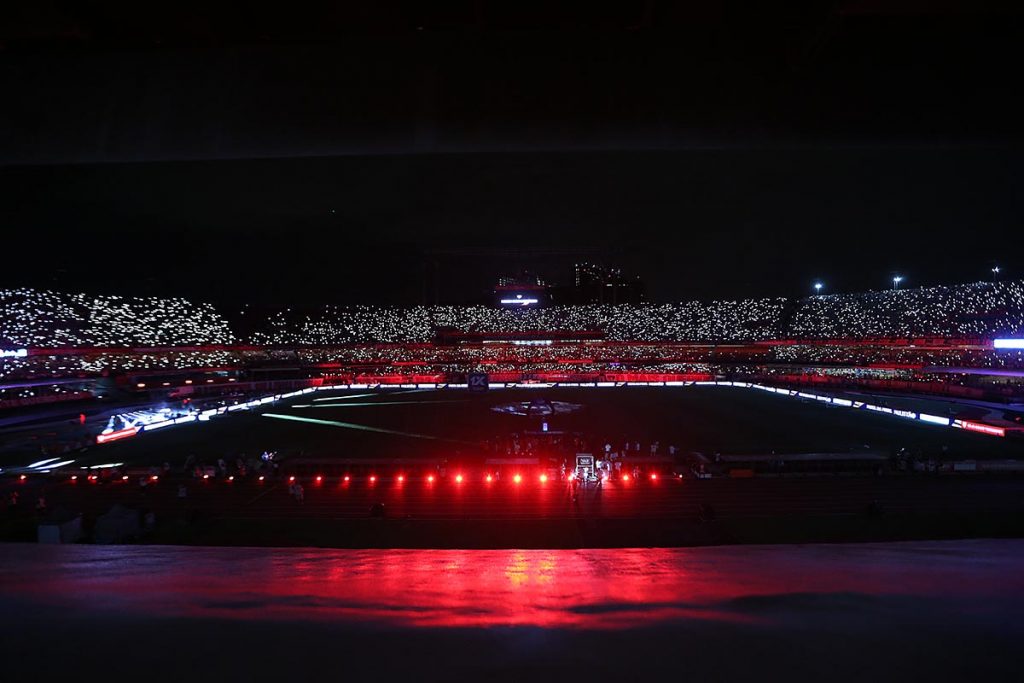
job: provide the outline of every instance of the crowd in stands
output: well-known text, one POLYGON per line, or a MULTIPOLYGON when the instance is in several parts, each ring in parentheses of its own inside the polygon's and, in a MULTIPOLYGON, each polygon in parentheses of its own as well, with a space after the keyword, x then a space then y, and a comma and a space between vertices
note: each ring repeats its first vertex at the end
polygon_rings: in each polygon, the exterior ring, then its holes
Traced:
POLYGON ((99 296, 28 289, 0 290, 0 343, 4 348, 105 347, 155 347, 230 344, 236 341, 227 321, 209 304, 198 304, 179 298, 99 296))
POLYGON ((1024 333, 1024 280, 839 295, 651 305, 590 305, 511 310, 480 306, 443 306, 400 308, 365 306, 323 308, 314 314, 285 310, 272 315, 247 340, 241 340, 214 306, 177 299, 101 296, 26 289, 0 290, 0 349, 33 349, 29 357, 0 357, 0 379, 13 380, 53 377, 77 377, 148 370, 274 365, 283 361, 300 365, 336 364, 343 367, 411 365, 441 371, 476 369, 544 371, 573 363, 575 370, 623 367, 692 368, 712 363, 877 364, 1018 369, 1024 366, 1022 352, 864 344, 864 339, 938 337, 987 339, 1024 333), (547 331, 593 333, 597 339, 548 345, 484 344, 432 345, 440 331, 499 334, 547 331), (718 345, 793 339, 807 343, 739 349, 718 345), (240 345, 245 342, 264 348, 194 348, 240 345), (61 347, 80 350, 73 354, 59 352, 61 347))
POLYGON ((980 337, 1017 334, 1024 330, 1024 281, 974 283, 961 285, 810 297, 799 301, 788 327, 789 337, 799 339, 818 339, 921 336, 980 337))

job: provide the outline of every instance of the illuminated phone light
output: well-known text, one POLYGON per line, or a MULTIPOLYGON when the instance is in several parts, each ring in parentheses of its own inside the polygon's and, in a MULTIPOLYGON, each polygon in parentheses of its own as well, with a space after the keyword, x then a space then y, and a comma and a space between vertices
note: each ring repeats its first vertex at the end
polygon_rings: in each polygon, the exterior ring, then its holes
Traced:
POLYGON ((158 481, 159 477, 158 475, 152 475, 151 477, 151 481, 158 481))
POLYGON ((493 481, 493 477, 491 474, 487 474, 485 478, 485 481, 489 483, 493 481))
POLYGON ((322 482, 323 477, 321 475, 317 475, 314 480, 318 483, 322 482))
POLYGON ((127 481, 129 479, 128 475, 123 475, 122 477, 122 481, 127 481))
POLYGON ((290 476, 289 475, 288 481, 290 482, 294 482, 296 478, 295 477, 294 475, 290 476))
POLYGON ((369 482, 371 483, 375 483, 377 478, 375 475, 371 475, 369 478, 369 482))
POLYGON ((628 474, 624 474, 623 476, 622 474, 622 481, 629 481, 630 477, 628 474))
POLYGON ((27 479, 27 475, 22 474, 19 478, 21 480, 19 481, 24 481, 27 479))
POLYGON ((461 474, 457 474, 455 478, 456 483, 462 483, 463 481, 463 475, 461 474))
POLYGON ((234 480, 234 476, 232 475, 227 478, 228 483, 229 482, 233 482, 234 480))
POLYGON ((397 482, 402 483, 404 480, 404 476, 402 475, 398 475, 397 478, 397 482))
POLYGON ((78 477, 77 475, 72 475, 70 478, 72 482, 77 481, 78 477))
POLYGON ((202 478, 205 480, 208 480, 209 478, 209 474, 204 474, 202 478))
POLYGON ((548 479, 547 475, 545 474, 541 474, 538 480, 542 483, 546 483, 548 479))
POLYGON ((522 479, 521 475, 517 473, 518 474, 514 474, 513 481, 517 484, 521 483, 522 479))
POLYGON ((264 475, 260 475, 257 480, 261 482, 265 480, 265 476, 264 475))
POLYGON ((343 478, 343 482, 347 482, 346 483, 350 481, 350 477, 349 475, 345 475, 343 478))
POLYGON ((650 478, 652 480, 657 480, 658 476, 657 473, 651 473, 650 478))

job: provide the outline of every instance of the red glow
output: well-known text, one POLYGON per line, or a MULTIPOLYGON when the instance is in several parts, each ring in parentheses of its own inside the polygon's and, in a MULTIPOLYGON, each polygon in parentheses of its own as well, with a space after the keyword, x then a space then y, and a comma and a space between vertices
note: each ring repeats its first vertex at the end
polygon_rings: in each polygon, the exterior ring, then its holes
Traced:
POLYGON ((375 475, 371 475, 368 480, 372 483, 376 481, 376 477, 375 475))
POLYGON ((457 474, 455 478, 456 483, 462 483, 463 479, 463 475, 459 474, 457 474))
POLYGON ((622 474, 622 481, 629 481, 630 478, 628 474, 624 474, 623 476, 622 474))
POLYGON ((432 475, 428 475, 427 477, 427 481, 431 484, 434 480, 434 476, 432 475))
POLYGON ((97 444, 101 444, 135 436, 138 432, 137 426, 128 428, 108 433, 109 434, 100 434, 96 436, 96 440, 97 444))
POLYGON ((492 475, 488 474, 487 476, 486 474, 485 480, 488 482, 492 482, 493 480, 493 479, 492 475))
POLYGON ((350 477, 349 475, 345 475, 343 478, 344 483, 345 482, 349 482, 350 481, 350 477))
POLYGON ((655 480, 659 477, 657 477, 657 473, 651 473, 650 477, 652 481, 653 480, 655 480))
POLYGON ((514 475, 513 480, 514 482, 518 484, 522 481, 522 476, 518 473, 514 475))
POLYGON ((541 483, 545 483, 547 482, 548 478, 546 474, 541 474, 539 478, 539 479, 541 483))
POLYGON ((1005 437, 1005 429, 981 423, 964 420, 961 423, 964 429, 994 436, 1005 437))
POLYGON ((315 477, 315 480, 318 484, 319 483, 321 482, 323 478, 320 474, 315 477))
POLYGON ((570 481, 574 480, 576 478, 576 474, 573 472, 574 473, 570 473, 568 478, 569 478, 570 481))
POLYGON ((397 480, 400 483, 404 481, 404 476, 402 475, 398 475, 397 480))

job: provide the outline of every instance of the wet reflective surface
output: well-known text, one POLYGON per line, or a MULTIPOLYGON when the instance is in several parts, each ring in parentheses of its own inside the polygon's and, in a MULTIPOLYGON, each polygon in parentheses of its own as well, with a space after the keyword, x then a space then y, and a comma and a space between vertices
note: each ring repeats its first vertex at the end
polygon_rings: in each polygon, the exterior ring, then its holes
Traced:
POLYGON ((332 672, 369 680, 566 680, 678 679, 683 671, 698 680, 796 676, 790 680, 964 680, 1015 680, 1024 609, 1024 541, 982 541, 875 544, 599 550, 359 550, 7 545, 0 548, 0 651, 11 675, 41 678, 144 669, 148 679, 276 679, 332 672))
POLYGON ((357 550, 64 546, 7 546, 0 561, 1 600, 59 606, 63 609, 136 614, 151 617, 318 619, 381 623, 406 627, 522 626, 601 629, 631 627, 678 619, 771 621, 771 611, 747 609, 753 602, 832 595, 917 598, 952 605, 970 602, 975 609, 1000 611, 1024 589, 1024 543, 986 541, 860 545, 780 546, 673 549, 570 550, 357 550))

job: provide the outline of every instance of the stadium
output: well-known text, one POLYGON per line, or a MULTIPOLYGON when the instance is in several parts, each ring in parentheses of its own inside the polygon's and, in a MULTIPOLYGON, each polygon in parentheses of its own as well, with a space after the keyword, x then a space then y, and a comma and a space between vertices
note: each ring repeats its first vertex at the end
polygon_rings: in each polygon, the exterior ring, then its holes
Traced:
MULTIPOLYGON (((180 299, 126 298, 23 289, 2 291, 3 466, 7 487, 45 489, 50 501, 85 511, 91 527, 113 503, 143 508, 162 520, 181 517, 181 497, 199 504, 235 534, 243 520, 272 518, 390 518, 407 521, 478 519, 693 520, 710 514, 751 518, 771 507, 769 489, 806 478, 849 476, 840 496, 819 483, 811 510, 819 515, 859 513, 873 504, 893 510, 909 504, 904 487, 918 474, 962 480, 962 506, 982 495, 1013 507, 1024 425, 1024 282, 1012 281, 822 296, 650 305, 583 305, 511 310, 481 306, 331 307, 304 313, 272 310, 259 320, 235 320, 211 305, 180 299), (706 487, 692 499, 693 483, 706 487)), ((421 531, 367 541, 361 530, 337 543, 467 543, 445 531, 446 542, 421 531)), ((272 542, 289 544, 293 537, 274 532, 272 542)))
POLYGON ((1024 270, 1020 257, 1023 99, 1012 85, 1024 68, 1024 5, 999 0, 849 0, 787 3, 565 2, 140 3, 41 1, 11 4, 0 23, 0 224, 4 225, 0 294, 0 649, 8 680, 277 681, 804 681, 1019 681, 1024 577, 1024 270))

